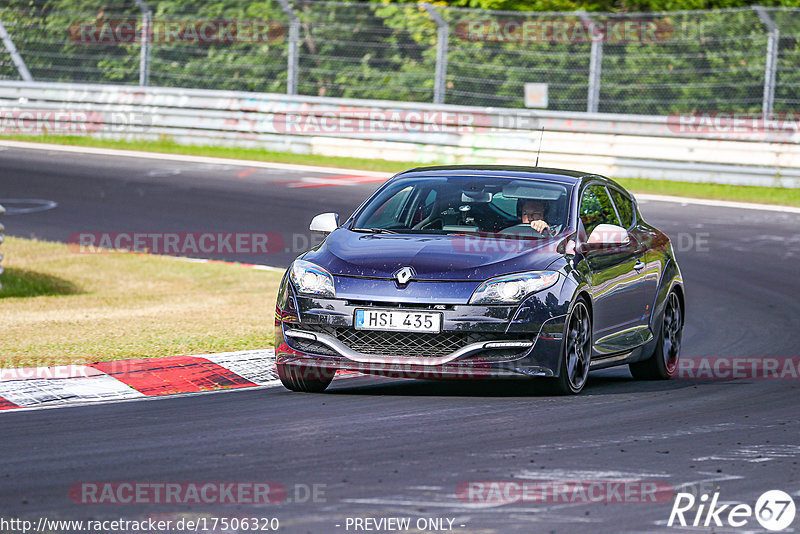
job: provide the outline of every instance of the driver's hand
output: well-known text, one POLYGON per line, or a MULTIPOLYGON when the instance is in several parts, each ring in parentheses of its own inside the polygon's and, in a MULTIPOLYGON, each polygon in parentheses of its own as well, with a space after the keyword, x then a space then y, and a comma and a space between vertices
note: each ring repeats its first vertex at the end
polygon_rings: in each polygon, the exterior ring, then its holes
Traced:
POLYGON ((540 233, 544 233, 544 229, 550 230, 550 227, 545 221, 541 220, 534 220, 536 221, 531 221, 530 226, 533 229, 540 233))

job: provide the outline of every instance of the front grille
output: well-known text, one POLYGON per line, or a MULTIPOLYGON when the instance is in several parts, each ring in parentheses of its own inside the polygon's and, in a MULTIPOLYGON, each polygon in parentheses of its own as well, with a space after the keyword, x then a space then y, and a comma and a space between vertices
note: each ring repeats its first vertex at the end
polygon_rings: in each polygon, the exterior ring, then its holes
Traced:
MULTIPOLYGON (((394 357, 428 357, 433 358, 446 356, 470 344, 485 341, 522 339, 520 340, 530 340, 532 336, 524 334, 511 335, 502 333, 445 332, 439 333, 390 332, 384 331, 357 330, 349 327, 335 327, 313 324, 292 325, 295 329, 324 334, 335 338, 351 349, 364 354, 394 357)), ((521 349, 516 352, 521 352, 528 349, 521 349)), ((293 345, 297 339, 292 339, 293 345)))
POLYGON ((383 302, 360 300, 347 300, 346 302, 347 306, 388 308, 407 309, 447 310, 452 310, 456 307, 451 304, 409 303, 383 302))

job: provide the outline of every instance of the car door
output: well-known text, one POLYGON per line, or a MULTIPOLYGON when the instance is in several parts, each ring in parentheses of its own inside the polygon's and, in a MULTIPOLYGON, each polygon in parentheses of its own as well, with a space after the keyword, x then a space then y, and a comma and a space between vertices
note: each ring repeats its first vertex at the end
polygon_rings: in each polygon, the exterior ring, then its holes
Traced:
POLYGON ((638 304, 641 314, 639 324, 648 325, 650 320, 661 274, 661 264, 654 255, 651 244, 654 240, 653 233, 638 220, 635 204, 629 194, 614 187, 607 187, 615 207, 622 226, 628 231, 629 235, 639 243, 636 267, 639 277, 638 283, 642 285, 643 301, 638 304))
MULTIPOLYGON (((644 247, 631 233, 627 244, 608 246, 588 247, 584 254, 587 263, 593 302, 593 323, 594 357, 600 358, 629 350, 642 343, 641 331, 644 290, 638 268, 643 266, 644 247)), ((622 225, 610 195, 604 184, 592 183, 584 188, 579 206, 581 233, 585 235, 584 242, 590 238, 595 228, 601 224, 622 225)))

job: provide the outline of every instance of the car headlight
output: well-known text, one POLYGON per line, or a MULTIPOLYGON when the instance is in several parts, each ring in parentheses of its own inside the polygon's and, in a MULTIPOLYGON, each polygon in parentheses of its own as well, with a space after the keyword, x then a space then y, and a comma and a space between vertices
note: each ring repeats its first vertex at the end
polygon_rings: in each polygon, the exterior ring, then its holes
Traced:
POLYGON ((335 293, 333 277, 328 271, 321 267, 310 262, 297 259, 292 265, 290 275, 291 280, 299 293, 309 295, 328 297, 334 297, 335 293))
POLYGON ((559 276, 557 272, 549 271, 535 271, 531 272, 514 274, 496 278, 485 281, 477 288, 470 299, 469 304, 511 304, 520 302, 523 298, 530 294, 547 288, 555 284, 559 276))

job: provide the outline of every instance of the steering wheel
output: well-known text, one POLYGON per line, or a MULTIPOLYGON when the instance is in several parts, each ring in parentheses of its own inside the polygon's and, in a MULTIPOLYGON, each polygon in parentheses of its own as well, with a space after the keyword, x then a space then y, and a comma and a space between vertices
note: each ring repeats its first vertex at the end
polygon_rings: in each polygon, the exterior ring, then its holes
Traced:
POLYGON ((529 235, 534 234, 535 236, 546 237, 553 237, 561 231, 561 225, 557 225, 554 227, 548 226, 545 230, 545 232, 539 232, 532 228, 531 228, 529 223, 519 223, 519 224, 508 227, 498 233, 505 234, 529 235))
POLYGON ((421 221, 413 225, 412 229, 417 230, 422 230, 430 227, 434 225, 437 221, 440 222, 442 221, 442 217, 437 213, 435 212, 430 215, 421 221))
POLYGON ((547 234, 539 232, 534 229, 527 223, 521 223, 508 227, 504 229, 499 232, 501 234, 510 234, 522 236, 546 237, 547 234))
POLYGON ((560 231, 560 225, 555 225, 557 226, 548 226, 546 230, 549 236, 549 237, 553 237, 559 233, 560 231))

